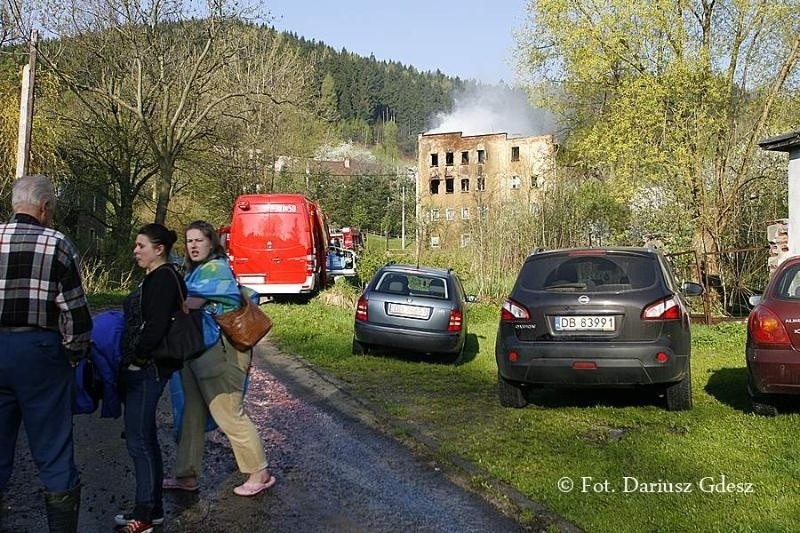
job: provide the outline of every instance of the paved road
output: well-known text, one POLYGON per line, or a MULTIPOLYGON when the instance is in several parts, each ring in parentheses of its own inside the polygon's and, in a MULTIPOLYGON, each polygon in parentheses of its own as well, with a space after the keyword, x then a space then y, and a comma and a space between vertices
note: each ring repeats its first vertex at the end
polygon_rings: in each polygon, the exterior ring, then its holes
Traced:
MULTIPOLYGON (((257 348, 247 400, 248 410, 260 430, 277 484, 268 492, 250 499, 232 495, 232 489, 244 479, 237 470, 225 436, 209 433, 201 491, 197 494, 167 494, 165 501, 167 519, 158 532, 238 532, 242 531, 309 532, 325 531, 362 532, 505 532, 524 531, 523 527, 474 494, 451 483, 433 461, 419 457, 373 428, 368 415, 358 404, 289 356, 278 353, 267 340, 257 348)), ((121 436, 121 420, 100 419, 97 415, 82 415, 75 418, 77 458, 85 486, 82 501, 81 532, 112 531, 112 515, 133 505, 134 479, 121 436)), ((11 482, 4 501, 0 531, 35 532, 46 530, 41 488, 22 437, 11 482)), ((174 452, 171 415, 167 392, 163 398, 159 414, 163 451, 168 472, 174 452)))

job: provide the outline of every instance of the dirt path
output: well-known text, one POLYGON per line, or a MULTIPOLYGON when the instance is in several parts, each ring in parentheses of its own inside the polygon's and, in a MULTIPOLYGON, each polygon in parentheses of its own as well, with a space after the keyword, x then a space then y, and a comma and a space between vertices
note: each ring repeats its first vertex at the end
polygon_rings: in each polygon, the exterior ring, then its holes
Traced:
MULTIPOLYGON (((267 341, 258 347, 247 397, 247 409, 260 431, 278 484, 268 492, 250 499, 234 496, 231 489, 244 479, 237 470, 225 436, 213 433, 208 436, 201 490, 196 494, 167 494, 165 501, 167 521, 157 532, 229 532, 252 531, 298 532, 334 531, 361 532, 427 531, 480 532, 521 531, 525 529, 478 496, 450 482, 436 463, 415 454, 374 428, 379 425, 363 407, 328 381, 319 378, 296 360, 279 352, 267 341)), ((75 417, 76 454, 85 487, 82 500, 81 532, 112 531, 114 513, 131 508, 135 483, 121 433, 122 421, 102 419, 96 414, 75 417)), ((4 501, 0 531, 39 532, 46 528, 41 490, 24 438, 20 439, 13 476, 4 501)), ((166 392, 159 413, 163 453, 168 473, 174 456, 171 409, 166 392)))

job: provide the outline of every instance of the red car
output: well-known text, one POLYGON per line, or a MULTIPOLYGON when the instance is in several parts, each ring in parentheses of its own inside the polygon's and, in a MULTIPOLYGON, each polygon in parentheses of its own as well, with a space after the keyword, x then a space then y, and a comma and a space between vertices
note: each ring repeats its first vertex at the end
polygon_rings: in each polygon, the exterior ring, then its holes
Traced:
POLYGON ((748 376, 747 386, 754 413, 773 416, 777 413, 774 400, 781 395, 800 394, 800 257, 793 257, 783 262, 772 275, 763 295, 751 297, 751 303, 756 305, 749 315, 747 337, 746 353, 748 376))

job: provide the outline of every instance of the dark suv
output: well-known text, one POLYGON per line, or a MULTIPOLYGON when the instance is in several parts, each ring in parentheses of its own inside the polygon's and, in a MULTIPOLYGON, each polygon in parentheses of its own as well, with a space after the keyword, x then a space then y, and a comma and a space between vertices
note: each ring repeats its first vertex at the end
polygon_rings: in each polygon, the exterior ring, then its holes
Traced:
POLYGON ((656 385, 663 388, 668 410, 686 410, 692 407, 690 360, 690 320, 684 296, 702 294, 702 285, 688 282, 679 287, 670 271, 669 264, 660 252, 643 248, 592 248, 545 251, 532 254, 524 262, 511 293, 502 306, 495 351, 498 368, 498 392, 501 405, 511 407, 524 407, 528 402, 528 389, 533 386, 576 387, 622 387, 656 385))
POLYGON ((352 349, 354 354, 364 354, 375 348, 390 348, 437 355, 454 361, 459 357, 464 347, 467 329, 465 310, 466 301, 474 299, 465 294, 461 281, 452 269, 445 269, 394 264, 390 263, 381 268, 373 277, 358 300, 356 308, 352 349))

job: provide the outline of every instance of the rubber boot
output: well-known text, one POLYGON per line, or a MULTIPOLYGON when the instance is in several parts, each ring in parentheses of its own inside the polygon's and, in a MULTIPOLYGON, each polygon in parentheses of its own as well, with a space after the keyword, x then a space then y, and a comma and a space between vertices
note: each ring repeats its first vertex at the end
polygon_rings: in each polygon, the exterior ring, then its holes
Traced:
POLYGON ((77 533, 80 502, 81 485, 78 485, 66 491, 53 493, 51 492, 45 492, 45 497, 46 509, 50 533, 77 533))

